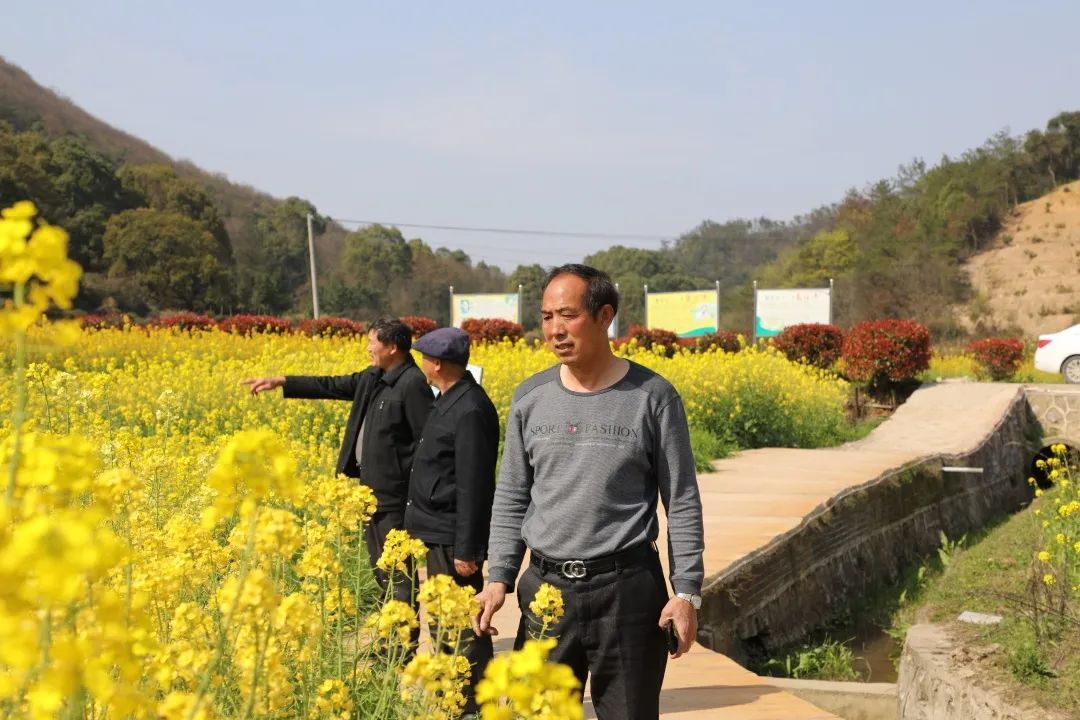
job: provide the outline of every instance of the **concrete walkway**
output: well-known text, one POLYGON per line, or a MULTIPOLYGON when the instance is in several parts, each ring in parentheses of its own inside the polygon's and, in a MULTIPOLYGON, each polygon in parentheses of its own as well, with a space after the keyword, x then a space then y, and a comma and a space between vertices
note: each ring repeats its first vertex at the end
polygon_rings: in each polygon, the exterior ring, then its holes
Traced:
MULTIPOLYGON (((779 536, 797 527, 809 512, 844 489, 866 483, 890 469, 929 454, 969 451, 991 432, 1022 388, 1018 385, 949 382, 921 388, 895 414, 865 439, 836 448, 811 450, 769 448, 742 452, 715 463, 715 472, 699 476, 704 511, 706 581, 748 554, 763 548, 779 536)), ((823 720, 836 717, 781 690, 722 655, 696 645, 690 654, 669 663, 661 698, 662 716, 670 719, 823 720)), ((511 647, 519 616, 515 595, 511 595, 493 623, 503 634, 496 644, 497 651, 511 647)), ((660 549, 666 565, 666 548, 660 549)))

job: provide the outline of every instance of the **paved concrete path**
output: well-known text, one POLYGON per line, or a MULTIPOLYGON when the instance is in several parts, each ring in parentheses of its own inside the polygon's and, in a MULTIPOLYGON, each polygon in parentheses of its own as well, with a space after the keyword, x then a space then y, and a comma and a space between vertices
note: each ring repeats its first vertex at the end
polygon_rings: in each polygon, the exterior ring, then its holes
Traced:
MULTIPOLYGON (((948 382, 921 388, 890 418, 865 439, 836 448, 808 450, 774 448, 745 451, 715 463, 715 472, 698 476, 703 503, 706 538, 705 566, 707 580, 750 552, 761 549, 778 536, 798 526, 806 514, 842 490, 868 482, 885 471, 928 454, 970 451, 992 431, 1021 390, 1019 385, 948 382)), ((661 698, 662 716, 670 719, 793 720, 824 720, 836 717, 771 685, 768 678, 760 678, 722 655, 696 645, 690 654, 669 663, 661 698)), ((493 623, 503 633, 496 643, 497 650, 510 649, 520 615, 513 594, 493 623)), ((666 565, 666 546, 660 551, 666 565)))

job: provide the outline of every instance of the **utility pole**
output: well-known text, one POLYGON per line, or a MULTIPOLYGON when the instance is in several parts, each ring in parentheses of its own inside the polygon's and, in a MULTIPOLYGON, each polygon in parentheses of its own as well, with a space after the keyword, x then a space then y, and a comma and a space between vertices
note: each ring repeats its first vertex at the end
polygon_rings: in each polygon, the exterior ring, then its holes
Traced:
POLYGON ((317 285, 314 248, 313 235, 313 216, 309 212, 306 217, 307 223, 307 227, 311 283, 313 306, 313 315, 315 319, 319 319, 320 315, 317 285))

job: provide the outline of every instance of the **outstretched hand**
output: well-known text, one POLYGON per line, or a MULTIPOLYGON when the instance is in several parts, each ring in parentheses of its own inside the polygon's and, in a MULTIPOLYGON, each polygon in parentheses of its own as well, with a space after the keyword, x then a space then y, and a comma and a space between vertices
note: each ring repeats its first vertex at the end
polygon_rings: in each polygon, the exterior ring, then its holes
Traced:
POLYGON ((286 379, 280 375, 273 377, 251 378, 241 380, 239 384, 249 386, 251 394, 256 395, 262 392, 275 389, 284 385, 286 379))

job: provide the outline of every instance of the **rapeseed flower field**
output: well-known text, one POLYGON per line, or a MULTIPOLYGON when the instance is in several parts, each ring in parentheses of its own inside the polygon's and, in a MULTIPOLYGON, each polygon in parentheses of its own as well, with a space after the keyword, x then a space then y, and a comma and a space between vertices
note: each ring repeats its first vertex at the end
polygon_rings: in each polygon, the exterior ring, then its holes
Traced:
MULTIPOLYGON (((36 219, 33 205, 20 202, 0 219, 0 282, 7 298, 0 314, 0 453, 6 495, 0 506, 0 709, 5 717, 140 718, 457 718, 468 673, 461 656, 407 648, 418 619, 410 606, 379 596, 361 540, 363 526, 377 507, 367 488, 332 472, 349 404, 285 400, 278 395, 251 397, 237 382, 242 378, 272 374, 339 374, 358 371, 366 364, 365 339, 227 333, 217 330, 120 328, 93 331, 43 319, 50 307, 68 308, 77 288, 79 267, 66 258, 66 235, 36 219)), ((770 349, 663 356, 631 346, 624 353, 668 377, 682 393, 692 425, 740 446, 832 444, 844 438, 846 383, 823 371, 788 361, 770 349)), ((542 631, 533 644, 493 663, 478 689, 484 718, 581 718, 580 688, 568 670, 546 662, 551 640, 542 631)), ((546 350, 521 342, 476 347, 473 358, 504 422, 515 385, 555 360, 546 350)), ((433 577, 417 589, 437 640, 458 637, 474 605, 469 592, 433 577)), ((395 571, 423 548, 404 535, 388 545, 379 565, 395 571)), ((544 595, 546 614, 561 613, 561 597, 544 595)))

